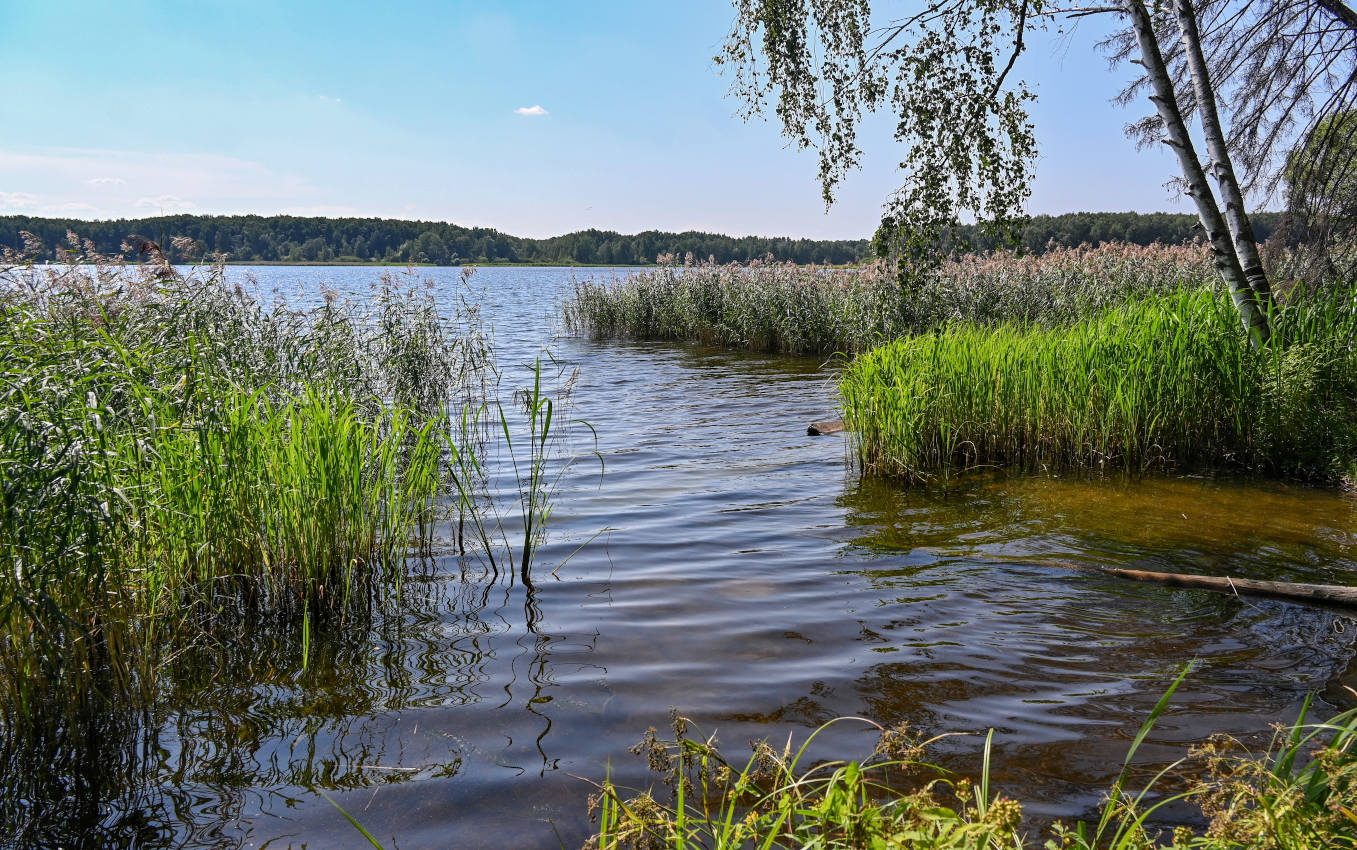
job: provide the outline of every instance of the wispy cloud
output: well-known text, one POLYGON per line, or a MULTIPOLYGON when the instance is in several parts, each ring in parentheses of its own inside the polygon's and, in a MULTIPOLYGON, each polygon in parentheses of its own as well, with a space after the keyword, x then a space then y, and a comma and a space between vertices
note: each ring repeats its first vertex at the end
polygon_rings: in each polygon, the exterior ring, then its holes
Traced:
POLYGON ((193 208, 195 204, 176 195, 166 194, 153 197, 144 197, 137 200, 134 205, 139 208, 153 209, 169 211, 181 211, 193 208))
POLYGON ((520 107, 513 110, 516 114, 524 116, 544 116, 550 113, 540 105, 534 105, 530 107, 520 107))
POLYGON ((43 205, 42 212, 47 215, 79 217, 89 216, 98 212, 98 208, 91 204, 79 202, 67 202, 43 205))
POLYGON ((341 97, 331 97, 323 94, 319 94, 318 97, 320 101, 328 103, 334 103, 339 104, 343 102, 341 97))
POLYGON ((124 179, 117 177, 97 177, 86 180, 86 183, 92 185, 122 185, 126 183, 124 179))

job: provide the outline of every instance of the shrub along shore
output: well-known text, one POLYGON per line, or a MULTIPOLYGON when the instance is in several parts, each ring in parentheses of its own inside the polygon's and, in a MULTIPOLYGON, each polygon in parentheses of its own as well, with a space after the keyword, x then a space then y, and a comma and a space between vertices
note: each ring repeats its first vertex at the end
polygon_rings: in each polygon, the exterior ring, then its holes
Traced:
POLYGON ((1205 289, 1141 297, 1063 327, 953 324, 934 332, 895 340, 856 359, 845 372, 840 386, 845 423, 857 431, 863 461, 873 473, 916 479, 981 464, 1029 470, 1083 468, 1237 469, 1332 480, 1343 475, 1357 456, 1357 357, 1353 351, 1355 290, 1332 287, 1309 297, 1297 297, 1277 314, 1276 333, 1286 341, 1257 351, 1243 342, 1236 313, 1227 298, 1205 289))
POLYGON ((581 282, 563 309, 568 328, 596 336, 686 340, 766 351, 859 355, 845 370, 841 387, 844 420, 855 431, 864 469, 875 474, 918 481, 980 465, 1025 469, 1234 470, 1334 481, 1357 478, 1357 285, 1342 283, 1289 287, 1276 306, 1274 343, 1259 352, 1248 347, 1203 246, 1116 246, 1054 250, 1040 256, 986 255, 951 259, 921 278, 904 282, 882 265, 852 270, 802 269, 784 265, 667 267, 608 282, 581 282))

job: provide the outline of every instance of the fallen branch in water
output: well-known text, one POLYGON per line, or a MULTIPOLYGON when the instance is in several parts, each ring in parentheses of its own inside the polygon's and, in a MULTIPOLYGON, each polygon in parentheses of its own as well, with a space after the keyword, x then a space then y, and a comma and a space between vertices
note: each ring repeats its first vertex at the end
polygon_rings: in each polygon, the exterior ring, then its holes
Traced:
POLYGON ((1247 579, 1227 576, 1221 577, 1116 568, 1068 561, 984 558, 1004 563, 1066 569, 1112 576, 1129 580, 1183 588, 1202 589, 1238 596, 1258 596, 1307 601, 1357 608, 1357 587, 1247 579))
POLYGON ((1162 584, 1170 586, 1205 589, 1236 595, 1252 595, 1305 600, 1347 606, 1357 606, 1357 587, 1256 580, 1238 578, 1166 573, 1103 567, 1097 567, 1098 572, 1131 580, 1162 584))

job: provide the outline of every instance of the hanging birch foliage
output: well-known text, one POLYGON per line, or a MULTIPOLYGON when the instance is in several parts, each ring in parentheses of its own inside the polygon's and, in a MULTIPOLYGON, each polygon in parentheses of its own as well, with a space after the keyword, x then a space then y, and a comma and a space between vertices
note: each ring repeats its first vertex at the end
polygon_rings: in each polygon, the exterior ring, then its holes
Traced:
POLYGON ((889 109, 895 120, 894 137, 902 146, 904 183, 888 200, 876 241, 878 252, 915 257, 931 254, 953 227, 969 216, 1003 233, 1022 219, 1036 157, 1036 139, 1026 106, 1035 98, 1025 83, 1012 73, 1040 0, 938 0, 912 16, 874 27, 866 0, 736 0, 737 20, 716 62, 733 73, 732 92, 743 102, 745 118, 771 108, 789 139, 819 153, 819 182, 827 205, 845 175, 859 164, 858 129, 866 114, 889 109))

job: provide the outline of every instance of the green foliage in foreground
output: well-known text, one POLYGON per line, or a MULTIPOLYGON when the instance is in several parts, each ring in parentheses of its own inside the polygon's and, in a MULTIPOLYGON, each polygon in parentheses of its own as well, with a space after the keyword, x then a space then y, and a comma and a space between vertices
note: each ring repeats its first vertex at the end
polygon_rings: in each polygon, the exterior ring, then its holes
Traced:
POLYGON ((100 256, 86 245, 85 264, 36 269, 9 255, 0 271, 0 628, 0 728, 106 693, 148 692, 156 664, 221 622, 260 617, 352 616, 398 588, 407 552, 430 545, 434 504, 468 463, 475 441, 453 412, 482 402, 487 350, 473 328, 448 327, 426 295, 389 279, 368 307, 334 300, 314 311, 268 310, 225 284, 219 268, 182 278, 163 258, 134 270, 100 256))
POLYGON ((1311 293, 1295 292, 1274 318, 1277 336, 1271 347, 1257 352, 1243 343, 1228 300, 1209 290, 1183 290, 1171 295, 1141 297, 1063 328, 1007 324, 991 327, 963 323, 890 343, 856 360, 844 373, 841 389, 845 420, 857 433, 863 465, 874 473, 913 479, 982 463, 1031 469, 1116 466, 1140 470, 1157 465, 1242 468, 1334 478, 1344 474, 1357 457, 1357 287, 1334 287, 1311 293))
POLYGON ((828 848, 887 850, 1026 850, 1146 850, 1153 847, 1204 850, 1298 850, 1357 847, 1357 759, 1353 751, 1357 714, 1348 712, 1325 723, 1306 725, 1303 716, 1293 727, 1276 730, 1266 754, 1253 754, 1237 741, 1224 736, 1213 739, 1158 774, 1145 788, 1134 789, 1129 782, 1130 759, 1168 703, 1166 694, 1131 746, 1124 767, 1093 823, 1054 824, 1046 841, 1024 833, 1021 803, 989 787, 989 738, 986 742, 984 770, 975 782, 924 761, 929 741, 917 741, 904 726, 883 730, 875 752, 863 761, 807 764, 806 749, 825 727, 815 730, 797 750, 758 743, 744 766, 726 759, 714 741, 691 735, 686 720, 675 718, 675 739, 661 742, 651 732, 638 748, 663 779, 667 793, 628 791, 606 781, 591 801, 600 829, 588 844, 602 850, 641 849, 828 848), (1199 805, 1207 828, 1155 826, 1158 809, 1184 798, 1199 805), (1189 770, 1198 777, 1184 793, 1166 796, 1154 788, 1165 777, 1189 770))

